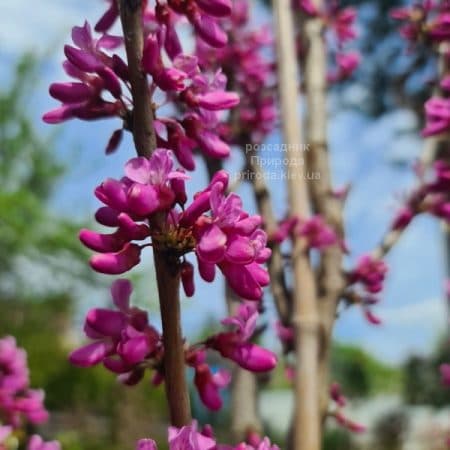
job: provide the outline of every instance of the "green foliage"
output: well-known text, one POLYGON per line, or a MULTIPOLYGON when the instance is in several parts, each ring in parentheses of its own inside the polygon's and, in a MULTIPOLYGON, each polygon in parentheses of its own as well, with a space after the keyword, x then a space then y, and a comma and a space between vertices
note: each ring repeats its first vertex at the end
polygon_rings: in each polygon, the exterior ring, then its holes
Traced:
POLYGON ((84 253, 76 238, 76 226, 49 213, 47 203, 58 179, 63 173, 63 166, 54 156, 53 138, 43 138, 37 130, 29 116, 28 106, 32 98, 32 90, 39 68, 37 61, 32 54, 26 54, 19 60, 12 78, 12 84, 0 90, 0 178, 2 182, 0 193, 0 209, 3 213, 0 219, 0 259, 1 275, 14 275, 14 262, 18 256, 39 259, 40 264, 64 252, 69 252, 72 258, 84 258, 84 253))
POLYGON ((405 364, 403 369, 404 375, 404 386, 403 393, 405 402, 413 405, 430 404, 434 406, 439 407, 450 405, 450 389, 441 384, 439 366, 443 363, 450 361, 450 349, 447 342, 443 342, 438 345, 433 354, 429 357, 424 357, 412 356, 405 364))
POLYGON ((352 436, 350 432, 346 430, 337 428, 325 430, 325 431, 322 443, 322 450, 355 450, 357 448, 353 442, 352 436))
POLYGON ((400 389, 401 381, 401 372, 382 363, 358 347, 350 346, 336 343, 333 347, 331 362, 331 367, 332 379, 340 383, 346 396, 353 397, 365 397, 382 392, 395 392, 400 389))

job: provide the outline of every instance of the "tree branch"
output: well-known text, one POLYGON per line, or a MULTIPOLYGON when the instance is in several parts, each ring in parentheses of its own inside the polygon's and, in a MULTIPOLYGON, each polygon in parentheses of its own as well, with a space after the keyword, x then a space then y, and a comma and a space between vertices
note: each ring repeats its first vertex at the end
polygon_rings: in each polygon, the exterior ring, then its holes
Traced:
MULTIPOLYGON (((180 285, 180 275, 178 261, 171 261, 166 253, 154 242, 153 252, 162 322, 164 351, 165 385, 172 426, 180 427, 190 424, 191 416, 187 384, 185 376, 184 345, 181 328, 179 291, 180 285)), ((141 156, 149 157, 156 148, 156 138, 153 123, 153 118, 152 102, 148 87, 147 78, 141 67, 144 35, 142 25, 142 0, 118 0, 128 62, 133 103, 132 120, 132 130, 137 153, 141 156)), ((152 222, 153 227, 160 228, 164 226, 165 217, 157 217, 152 222)))
MULTIPOLYGON (((327 89, 326 75, 327 71, 327 57, 326 48, 323 36, 323 22, 321 17, 309 17, 304 20, 303 32, 307 48, 304 76, 307 100, 307 135, 309 146, 307 157, 308 168, 320 175, 309 185, 314 210, 321 215, 336 232, 342 240, 344 236, 342 202, 332 196, 332 183, 327 142, 327 103, 326 99, 327 89)), ((345 286, 346 281, 342 271, 343 253, 339 245, 325 248, 321 255, 318 280, 319 300, 319 311, 321 323, 321 345, 319 359, 319 367, 321 415, 323 421, 328 409, 329 393, 329 357, 332 339, 332 333, 340 294, 345 286)), ((320 11, 323 6, 321 0, 313 0, 315 7, 320 11)))
MULTIPOLYGON (((320 424, 318 402, 319 398, 317 372, 319 347, 319 322, 318 318, 315 277, 311 267, 308 253, 303 249, 300 238, 294 238, 293 252, 296 256, 293 260, 294 287, 293 292, 295 337, 296 349, 295 399, 296 409, 293 427, 295 450, 317 450, 321 449, 320 424)), ((298 81, 294 31, 290 0, 273 0, 272 4, 276 19, 276 28, 278 81, 284 138, 288 148, 287 158, 294 163, 287 167, 290 214, 306 218, 310 212, 307 187, 305 177, 298 169, 298 164, 294 164, 299 158, 298 149, 303 148, 298 117, 298 81)))

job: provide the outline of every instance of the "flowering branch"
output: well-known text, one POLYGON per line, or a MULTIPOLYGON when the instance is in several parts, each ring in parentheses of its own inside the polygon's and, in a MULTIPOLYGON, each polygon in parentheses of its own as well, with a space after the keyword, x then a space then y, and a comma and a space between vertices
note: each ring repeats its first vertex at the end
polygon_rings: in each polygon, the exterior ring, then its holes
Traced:
MULTIPOLYGON (((180 285, 180 268, 177 261, 171 261, 168 256, 158 245, 153 245, 153 251, 163 331, 165 380, 165 385, 170 414, 171 424, 178 427, 190 424, 192 419, 190 409, 188 389, 185 374, 184 347, 181 324, 180 299, 179 295, 180 285)), ((153 124, 154 115, 148 86, 147 77, 142 68, 142 61, 144 36, 142 26, 142 1, 126 0, 119 0, 119 8, 125 43, 133 103, 131 121, 134 140, 138 155, 148 157, 156 150, 156 136, 153 124)), ((159 222, 159 217, 154 219, 159 222)))

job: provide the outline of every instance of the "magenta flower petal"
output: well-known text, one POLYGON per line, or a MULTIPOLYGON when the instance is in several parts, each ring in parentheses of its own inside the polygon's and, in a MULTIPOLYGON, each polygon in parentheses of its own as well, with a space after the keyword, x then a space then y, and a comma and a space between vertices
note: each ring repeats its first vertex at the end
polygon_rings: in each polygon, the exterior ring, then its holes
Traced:
POLYGON ((208 282, 212 282, 214 280, 215 276, 215 265, 208 262, 206 262, 201 259, 196 254, 197 258, 198 266, 200 275, 203 279, 204 280, 208 282))
POLYGON ((109 207, 100 207, 95 214, 95 217, 96 221, 105 226, 111 227, 115 227, 119 225, 118 217, 119 213, 119 212, 109 207))
POLYGON ((93 269, 101 273, 116 275, 117 274, 121 274, 129 270, 140 262, 140 255, 141 249, 138 245, 132 244, 126 244, 123 250, 116 253, 98 254, 91 257, 90 264, 93 269))
POLYGON ((74 113, 74 109, 73 105, 63 105, 44 114, 42 118, 45 123, 52 124, 57 124, 75 117, 74 113))
POLYGON ((79 238, 82 243, 88 248, 97 252, 103 253, 116 252, 120 251, 123 247, 127 240, 124 236, 117 232, 110 234, 102 234, 86 229, 82 229, 79 234, 79 238))
POLYGON ((71 363, 77 366, 82 367, 90 367, 95 365, 102 361, 103 358, 109 353, 111 349, 111 345, 101 341, 89 344, 74 351, 70 354, 69 359, 71 363))
POLYGON ((64 52, 67 58, 72 64, 78 68, 83 71, 90 72, 95 72, 101 68, 102 64, 98 61, 96 57, 86 51, 78 49, 67 44, 64 48, 64 52))
POLYGON ((252 245, 250 241, 247 237, 239 236, 235 236, 228 242, 225 256, 227 260, 233 263, 238 264, 243 264, 245 265, 251 263, 255 258, 256 254, 255 249, 252 245))
POLYGON ((216 20, 208 15, 198 12, 192 15, 191 19, 194 26, 196 30, 202 39, 206 42, 213 47, 219 48, 225 46, 228 41, 227 35, 221 28, 216 20))
POLYGON ((117 308, 121 311, 125 312, 129 310, 130 304, 130 297, 133 290, 132 284, 129 280, 125 279, 119 279, 114 281, 111 287, 111 295, 114 303, 117 308))
POLYGON ((89 311, 86 317, 86 324, 92 329, 104 336, 113 337, 119 337, 127 322, 126 317, 122 312, 99 308, 94 308, 89 311))
POLYGON ((137 450, 157 450, 157 446, 155 441, 151 439, 141 439, 137 442, 136 449, 137 450))
POLYGON ((239 104, 239 95, 233 92, 217 91, 213 92, 210 92, 197 96, 197 100, 200 107, 213 111, 218 111, 222 110, 229 109, 239 104))
POLYGON ((148 216, 158 210, 160 206, 160 200, 158 190, 152 185, 134 183, 128 192, 127 201, 129 210, 135 214, 142 217, 148 216))
POLYGON ((93 92, 92 88, 84 83, 74 82, 66 82, 64 83, 53 83, 50 85, 49 92, 52 97, 64 103, 79 103, 88 100, 92 96, 93 92))
POLYGON ((146 335, 142 334, 132 338, 123 343, 119 344, 118 351, 127 364, 134 365, 143 361, 151 349, 146 335))
POLYGON ((125 175, 130 179, 135 182, 143 184, 148 184, 150 181, 150 173, 151 167, 149 159, 144 157, 137 157, 129 160, 125 165, 125 175))
POLYGON ((196 2, 207 14, 218 17, 225 17, 230 16, 232 11, 233 6, 231 0, 196 0, 196 2))
POLYGON ((247 370, 254 372, 263 372, 272 370, 277 364, 277 356, 272 352, 255 344, 246 342, 236 345, 231 351, 223 353, 223 356, 230 358, 240 366, 247 370))
POLYGON ((119 181, 109 178, 108 178, 99 186, 95 190, 95 194, 98 199, 108 206, 118 211, 127 211, 127 197, 124 184, 119 181))
POLYGON ((222 231, 219 227, 213 224, 207 227, 203 230, 199 241, 196 250, 200 258, 210 263, 215 263, 223 259, 226 250, 225 246, 227 241, 227 236, 222 231))
POLYGON ((255 279, 248 267, 248 266, 237 265, 230 263, 220 263, 219 266, 226 278, 231 288, 241 297, 248 300, 261 300, 263 293, 261 286, 255 279))

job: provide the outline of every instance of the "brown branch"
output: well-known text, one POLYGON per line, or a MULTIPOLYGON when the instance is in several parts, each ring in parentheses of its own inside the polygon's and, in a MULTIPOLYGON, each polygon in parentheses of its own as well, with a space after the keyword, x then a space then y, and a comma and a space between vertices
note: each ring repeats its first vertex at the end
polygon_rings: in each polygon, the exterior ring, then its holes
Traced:
MULTIPOLYGON (((165 381, 166 394, 169 406, 171 424, 178 427, 190 424, 191 416, 187 384, 185 376, 184 346, 181 327, 179 290, 180 284, 180 277, 178 261, 171 261, 166 253, 154 242, 153 254, 156 273, 163 332, 165 381)), ((149 157, 156 147, 156 139, 153 124, 153 110, 146 76, 141 67, 143 44, 142 11, 142 0, 118 0, 128 62, 133 103, 132 120, 132 130, 137 153, 141 156, 149 157)), ((158 228, 164 226, 165 217, 157 217, 152 221, 152 225, 158 228)))
MULTIPOLYGON (((318 403, 319 397, 317 372, 318 368, 319 338, 319 324, 317 306, 316 285, 308 254, 303 250, 300 238, 294 238, 293 253, 298 255, 293 261, 294 288, 293 292, 296 357, 295 392, 295 415, 293 425, 295 450, 317 450, 321 449, 320 423, 318 403)), ((278 79, 279 92, 284 138, 288 148, 287 157, 294 162, 299 158, 298 149, 302 147, 301 134, 298 117, 298 82, 295 43, 291 5, 290 0, 273 0, 272 5, 276 19, 275 27, 276 31, 278 79)), ((301 217, 307 217, 310 212, 306 181, 297 164, 287 166, 289 205, 291 214, 301 217)))
POLYGON ((123 31, 128 64, 133 102, 133 109, 131 118, 134 141, 137 152, 140 156, 150 156, 151 152, 156 148, 156 137, 153 125, 154 114, 146 76, 142 69, 141 63, 142 57, 144 37, 142 23, 142 0, 118 0, 120 15, 123 31))

